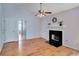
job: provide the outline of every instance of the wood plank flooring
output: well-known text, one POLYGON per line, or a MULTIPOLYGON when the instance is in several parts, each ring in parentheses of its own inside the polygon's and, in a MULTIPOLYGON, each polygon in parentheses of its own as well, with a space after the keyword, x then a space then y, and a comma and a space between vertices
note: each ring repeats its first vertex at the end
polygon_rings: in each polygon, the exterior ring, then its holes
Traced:
POLYGON ((55 47, 52 45, 48 44, 46 40, 42 38, 35 38, 37 39, 33 39, 27 40, 28 39, 21 41, 23 42, 22 47, 21 49, 23 50, 19 51, 18 46, 18 42, 17 41, 5 43, 0 55, 3 56, 20 56, 18 55, 27 56, 79 56, 79 51, 77 51, 73 49, 65 47, 66 46, 55 47))

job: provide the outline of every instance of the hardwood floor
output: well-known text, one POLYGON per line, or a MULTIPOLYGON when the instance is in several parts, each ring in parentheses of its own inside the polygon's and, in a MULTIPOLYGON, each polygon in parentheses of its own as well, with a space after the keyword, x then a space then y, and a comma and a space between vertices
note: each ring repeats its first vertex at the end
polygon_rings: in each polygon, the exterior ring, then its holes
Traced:
POLYGON ((17 56, 21 55, 26 56, 79 56, 79 51, 77 51, 73 49, 65 47, 66 46, 55 47, 49 44, 48 44, 46 40, 42 38, 38 38, 34 39, 26 40, 21 41, 23 42, 22 47, 21 49, 23 50, 19 51, 18 46, 18 42, 11 42, 5 43, 0 55, 3 56, 17 56))

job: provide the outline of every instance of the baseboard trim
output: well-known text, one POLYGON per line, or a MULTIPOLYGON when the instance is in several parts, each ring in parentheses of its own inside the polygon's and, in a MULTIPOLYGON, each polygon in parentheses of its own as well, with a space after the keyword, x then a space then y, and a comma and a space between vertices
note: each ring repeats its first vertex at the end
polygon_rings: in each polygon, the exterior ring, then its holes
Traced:
POLYGON ((34 36, 32 37, 26 37, 26 39, 31 39, 38 38, 42 38, 39 36, 34 36))
MULTIPOLYGON (((41 38, 43 37, 38 36, 34 36, 32 37, 26 37, 26 39, 29 39, 27 40, 32 39, 41 38)), ((13 40, 15 39, 7 39, 4 43, 10 42, 13 41, 18 41, 20 39, 16 40, 18 39, 13 40)))
POLYGON ((68 48, 72 48, 70 49, 75 50, 79 52, 79 50, 75 48, 65 45, 62 45, 68 48))

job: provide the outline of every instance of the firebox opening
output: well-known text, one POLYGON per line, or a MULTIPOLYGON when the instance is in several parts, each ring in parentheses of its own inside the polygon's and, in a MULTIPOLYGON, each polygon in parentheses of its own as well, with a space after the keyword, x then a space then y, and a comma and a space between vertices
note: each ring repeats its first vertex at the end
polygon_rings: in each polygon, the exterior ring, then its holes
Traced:
POLYGON ((53 30, 49 30, 49 44, 54 45, 56 47, 58 47, 62 45, 62 31, 53 30))

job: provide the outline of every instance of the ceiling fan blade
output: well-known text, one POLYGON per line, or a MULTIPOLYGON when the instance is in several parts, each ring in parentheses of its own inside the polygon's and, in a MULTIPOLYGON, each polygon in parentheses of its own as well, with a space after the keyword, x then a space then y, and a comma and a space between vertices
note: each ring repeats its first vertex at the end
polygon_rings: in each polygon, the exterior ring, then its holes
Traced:
POLYGON ((44 12, 47 14, 52 14, 52 12, 44 12))

